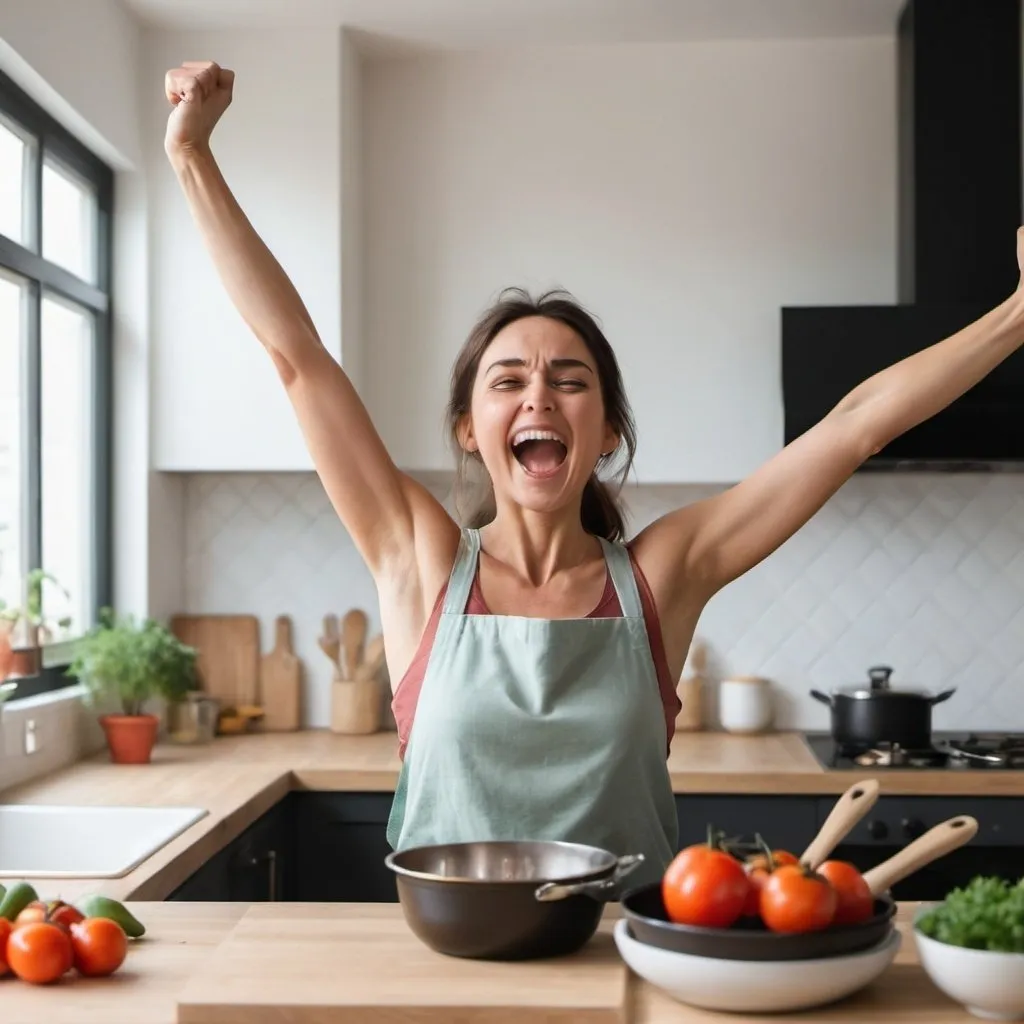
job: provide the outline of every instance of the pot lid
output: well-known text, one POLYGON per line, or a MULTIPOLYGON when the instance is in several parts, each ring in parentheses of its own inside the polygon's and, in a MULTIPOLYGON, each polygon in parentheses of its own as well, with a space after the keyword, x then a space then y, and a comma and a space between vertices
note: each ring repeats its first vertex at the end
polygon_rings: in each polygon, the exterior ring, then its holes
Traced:
POLYGON ((929 690, 917 688, 900 688, 891 686, 890 679, 893 671, 891 667, 885 666, 875 666, 868 670, 869 683, 861 683, 837 689, 836 693, 857 699, 913 696, 928 699, 934 695, 929 690))

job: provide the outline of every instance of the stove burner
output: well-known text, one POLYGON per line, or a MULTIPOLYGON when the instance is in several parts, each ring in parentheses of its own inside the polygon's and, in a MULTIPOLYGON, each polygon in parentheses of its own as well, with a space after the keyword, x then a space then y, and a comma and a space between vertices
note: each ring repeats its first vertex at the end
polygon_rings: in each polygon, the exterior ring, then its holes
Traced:
POLYGON ((1024 768, 1024 734, 992 733, 969 733, 966 738, 946 740, 944 744, 952 761, 960 765, 985 768, 1024 768))
POLYGON ((880 743, 869 749, 848 754, 857 764, 867 767, 921 767, 940 766, 946 762, 946 755, 937 749, 914 750, 905 749, 899 744, 880 743))

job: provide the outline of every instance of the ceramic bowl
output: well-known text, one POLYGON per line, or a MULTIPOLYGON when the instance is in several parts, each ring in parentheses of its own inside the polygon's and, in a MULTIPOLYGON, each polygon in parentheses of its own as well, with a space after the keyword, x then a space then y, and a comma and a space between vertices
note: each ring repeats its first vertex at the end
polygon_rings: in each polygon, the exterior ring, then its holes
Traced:
POLYGON ((615 925, 614 938, 620 954, 632 971, 678 1002, 703 1009, 725 1012, 756 1013, 791 1012, 825 1005, 839 1000, 865 987, 878 978, 892 963, 900 947, 902 934, 894 928, 877 946, 857 953, 812 961, 750 961, 710 958, 670 951, 641 943, 630 933, 628 920, 620 919, 615 925))
POLYGON ((922 907, 915 916, 914 938, 920 964, 935 986, 952 999, 960 1003, 973 1015, 982 1019, 998 1021, 1024 1021, 1024 954, 972 949, 951 945, 922 934, 917 928, 917 922, 931 907, 922 907))

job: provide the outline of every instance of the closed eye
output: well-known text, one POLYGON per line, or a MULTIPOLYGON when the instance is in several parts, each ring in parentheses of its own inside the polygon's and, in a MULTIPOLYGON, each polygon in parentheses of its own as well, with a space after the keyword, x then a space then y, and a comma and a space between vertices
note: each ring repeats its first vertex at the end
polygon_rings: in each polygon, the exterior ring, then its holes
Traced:
POLYGON ((492 389, 501 390, 508 390, 518 386, 522 386, 522 382, 520 380, 513 378, 503 378, 496 381, 491 384, 492 389))

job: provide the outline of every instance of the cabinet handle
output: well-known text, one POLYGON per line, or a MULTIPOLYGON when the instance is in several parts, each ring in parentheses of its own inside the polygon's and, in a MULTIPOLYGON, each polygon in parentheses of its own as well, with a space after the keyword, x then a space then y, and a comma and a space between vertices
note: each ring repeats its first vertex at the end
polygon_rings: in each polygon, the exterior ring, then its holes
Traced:
POLYGON ((270 902, 277 902, 277 854, 276 850, 270 849, 267 854, 267 858, 269 866, 269 882, 268 893, 270 902))

